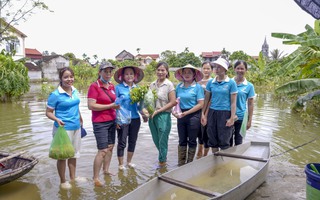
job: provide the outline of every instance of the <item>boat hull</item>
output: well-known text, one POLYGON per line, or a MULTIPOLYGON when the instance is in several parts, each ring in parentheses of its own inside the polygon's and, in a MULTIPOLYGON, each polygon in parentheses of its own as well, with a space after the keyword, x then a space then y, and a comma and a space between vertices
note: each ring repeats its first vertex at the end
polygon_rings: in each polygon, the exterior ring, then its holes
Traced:
MULTIPOLYGON (((19 178, 29 172, 38 162, 38 160, 32 156, 20 155, 15 157, 14 157, 4 162, 0 172, 0 185, 6 184, 19 178)), ((10 153, 0 152, 0 159, 7 157, 11 155, 10 153)))
POLYGON ((229 200, 240 199, 244 199, 266 180, 268 170, 270 155, 270 147, 268 142, 247 142, 243 144, 220 152, 226 155, 237 155, 241 158, 236 158, 228 156, 220 156, 212 154, 165 173, 160 176, 162 177, 177 180, 177 185, 164 181, 157 177, 139 187, 135 190, 120 198, 121 200, 134 199, 148 199, 152 200, 161 199, 225 199, 229 200), (186 182, 187 189, 183 188, 184 184, 180 182, 186 182), (212 196, 204 194, 207 192, 212 194, 212 196), (205 192, 201 193, 203 188, 205 192))

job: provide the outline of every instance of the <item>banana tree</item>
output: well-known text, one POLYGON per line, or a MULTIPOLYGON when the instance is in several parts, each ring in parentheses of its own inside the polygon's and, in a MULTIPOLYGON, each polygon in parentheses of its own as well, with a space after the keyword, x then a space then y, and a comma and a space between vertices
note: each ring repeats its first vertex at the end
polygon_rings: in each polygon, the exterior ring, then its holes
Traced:
POLYGON ((316 90, 320 88, 320 21, 315 19, 314 28, 308 25, 305 26, 306 31, 297 35, 286 33, 272 33, 272 37, 283 39, 283 44, 290 45, 298 45, 298 48, 292 53, 288 56, 279 71, 279 75, 286 75, 290 74, 295 80, 287 83, 283 85, 276 89, 276 92, 281 93, 287 94, 291 93, 297 94, 306 93, 305 97, 301 97, 296 103, 296 106, 303 106, 305 102, 316 97, 320 97, 320 90, 316 90))

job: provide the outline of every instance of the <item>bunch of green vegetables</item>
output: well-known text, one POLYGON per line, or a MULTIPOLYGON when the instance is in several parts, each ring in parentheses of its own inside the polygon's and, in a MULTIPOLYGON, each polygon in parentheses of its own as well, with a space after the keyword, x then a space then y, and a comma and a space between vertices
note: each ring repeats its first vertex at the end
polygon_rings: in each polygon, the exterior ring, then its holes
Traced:
POLYGON ((130 93, 131 104, 133 104, 139 102, 143 100, 145 95, 148 91, 148 86, 139 86, 141 87, 136 87, 131 90, 130 93))
POLYGON ((75 153, 75 152, 74 148, 66 131, 64 127, 60 126, 59 126, 53 138, 49 151, 49 157, 57 160, 61 160, 68 159, 74 157, 75 153))

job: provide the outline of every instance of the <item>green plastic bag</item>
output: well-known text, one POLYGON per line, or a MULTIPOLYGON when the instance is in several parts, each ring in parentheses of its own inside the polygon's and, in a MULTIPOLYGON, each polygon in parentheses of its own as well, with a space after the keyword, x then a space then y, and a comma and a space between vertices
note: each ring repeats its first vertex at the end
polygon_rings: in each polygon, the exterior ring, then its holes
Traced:
POLYGON ((74 148, 66 131, 64 127, 60 126, 59 126, 53 138, 49 151, 49 157, 57 160, 61 160, 68 159, 74 157, 75 153, 75 152, 74 148))
POLYGON ((244 115, 243 120, 241 125, 240 134, 242 137, 244 139, 246 135, 246 130, 248 119, 248 112, 246 111, 244 115))

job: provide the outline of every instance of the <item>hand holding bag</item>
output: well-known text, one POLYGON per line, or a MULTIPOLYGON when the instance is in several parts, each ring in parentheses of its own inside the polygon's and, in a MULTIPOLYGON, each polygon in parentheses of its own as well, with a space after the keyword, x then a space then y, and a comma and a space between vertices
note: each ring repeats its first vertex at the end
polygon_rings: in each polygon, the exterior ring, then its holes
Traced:
POLYGON ((68 159, 74 157, 75 153, 75 152, 74 148, 66 131, 64 127, 63 126, 59 126, 54 136, 50 146, 49 153, 49 157, 58 160, 63 160, 68 159))

